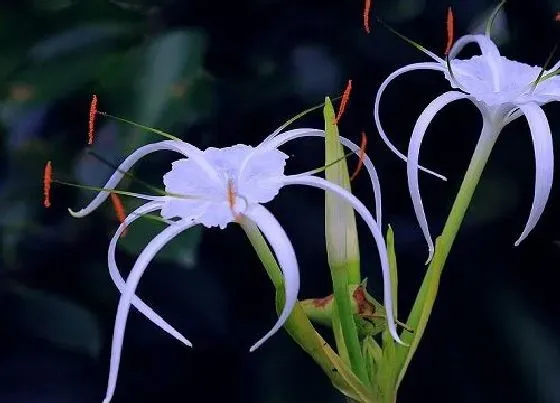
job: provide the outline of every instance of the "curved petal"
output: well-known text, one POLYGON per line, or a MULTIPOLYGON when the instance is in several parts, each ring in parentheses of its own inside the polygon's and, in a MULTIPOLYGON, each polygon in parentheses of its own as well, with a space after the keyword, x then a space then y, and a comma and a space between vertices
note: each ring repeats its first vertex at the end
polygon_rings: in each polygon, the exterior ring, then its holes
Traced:
POLYGON ((311 132, 319 130, 320 129, 308 128, 304 128, 294 129, 288 130, 284 132, 280 132, 283 126, 281 126, 281 127, 277 129, 263 140, 259 146, 259 147, 267 145, 268 147, 268 143, 279 135, 282 134, 300 134, 311 131, 311 132))
MULTIPOLYGON (((441 64, 433 62, 424 62, 420 63, 416 63, 407 65, 391 73, 380 86, 376 96, 374 111, 374 117, 377 129, 381 137, 392 152, 405 161, 407 161, 407 157, 396 148, 391 142, 387 136, 381 125, 379 110, 381 96, 387 87, 389 83, 401 75, 408 72, 418 70, 433 70, 440 71, 445 73, 447 70, 445 66, 441 64)), ((443 180, 446 180, 445 176, 439 174, 424 167, 420 166, 420 170, 433 175, 443 180)))
POLYGON ((545 208, 550 192, 553 180, 554 166, 554 161, 552 137, 547 118, 542 109, 537 104, 524 104, 518 106, 525 116, 528 122, 534 147, 536 168, 534 198, 528 220, 522 233, 515 243, 515 247, 526 238, 529 233, 536 225, 545 208))
MULTIPOLYGON (((376 210, 376 219, 380 224, 382 219, 381 196, 381 190, 379 178, 376 170, 370 158, 367 154, 364 154, 363 162, 369 174, 375 198, 376 210)), ((286 132, 279 135, 266 146, 277 148, 289 141, 299 138, 308 137, 320 137, 324 138, 325 134, 323 130, 310 130, 304 133, 294 133, 286 132)), ((339 136, 341 143, 357 155, 360 153, 360 147, 347 138, 339 136)))
POLYGON ((413 204, 416 216, 425 238, 428 245, 428 263, 432 258, 434 250, 434 245, 429 230, 420 193, 418 179, 418 163, 420 147, 427 128, 437 113, 444 107, 451 102, 469 97, 468 95, 458 91, 451 91, 443 94, 432 101, 425 109, 417 119, 409 144, 408 153, 407 174, 409 190, 413 204))
POLYGON ((253 352, 281 328, 289 316, 296 302, 300 284, 300 280, 298 266, 294 250, 290 240, 281 226, 272 214, 264 207, 258 204, 251 206, 249 210, 245 213, 246 217, 253 221, 264 235, 274 252, 284 276, 285 294, 285 302, 284 307, 276 323, 271 330, 250 348, 250 352, 253 352))
POLYGON ((127 319, 131 303, 135 295, 135 291, 140 279, 148 265, 158 251, 168 242, 183 231, 195 225, 195 222, 183 220, 168 227, 151 240, 138 257, 128 277, 118 305, 112 343, 109 375, 106 396, 102 403, 109 403, 113 397, 116 386, 121 354, 127 319))
MULTIPOLYGON (((108 263, 110 276, 121 294, 125 291, 125 280, 121 275, 117 265, 115 255, 117 243, 123 231, 132 223, 143 215, 158 210, 162 208, 162 203, 158 202, 153 202, 144 204, 128 215, 122 224, 120 225, 111 239, 108 250, 108 263)), ((142 314, 148 318, 152 322, 171 335, 180 342, 188 346, 193 346, 188 340, 170 325, 160 316, 156 313, 138 297, 134 295, 131 301, 132 305, 142 314)))
POLYGON ((400 339, 397 332, 393 310, 391 283, 388 256, 384 239, 378 224, 372 216, 370 212, 354 195, 340 187, 322 178, 314 176, 287 176, 281 179, 285 185, 305 185, 319 188, 336 194, 352 205, 355 210, 367 224, 376 242, 381 264, 383 276, 384 290, 384 304, 386 311, 388 328, 395 341, 404 345, 400 339))
POLYGON ((489 67, 492 75, 494 91, 500 91, 500 81, 501 69, 500 65, 501 61, 501 56, 497 47, 488 35, 476 34, 478 35, 465 35, 458 39, 450 50, 448 57, 451 62, 465 46, 472 43, 477 43, 481 50, 481 52, 489 67))
MULTIPOLYGON (((275 139, 279 133, 278 129, 268 136, 255 148, 253 152, 246 156, 240 165, 239 170, 239 177, 244 172, 249 162, 253 155, 263 149, 271 150, 278 147, 272 146, 277 142, 273 142, 273 139, 275 139)), ((304 128, 299 128, 286 131, 281 135, 294 135, 296 136, 305 135, 308 133, 318 132, 322 131, 318 129, 304 128)))
MULTIPOLYGON (((217 173, 212 166, 207 163, 199 149, 191 145, 172 140, 167 140, 158 143, 150 144, 140 147, 123 161, 118 168, 109 179, 103 188, 109 190, 114 189, 125 175, 138 160, 149 154, 162 150, 167 150, 179 153, 196 161, 213 180, 220 180, 217 173)), ((96 209, 106 200, 110 193, 109 191, 101 191, 86 207, 76 212, 69 210, 74 217, 79 218, 86 216, 96 209)))

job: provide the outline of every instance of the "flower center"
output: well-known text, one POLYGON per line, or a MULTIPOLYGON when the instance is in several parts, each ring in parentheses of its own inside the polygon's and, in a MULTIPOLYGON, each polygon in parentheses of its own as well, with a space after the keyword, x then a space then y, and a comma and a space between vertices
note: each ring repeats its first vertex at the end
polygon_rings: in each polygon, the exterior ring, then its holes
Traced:
POLYGON ((237 199, 237 190, 233 181, 231 178, 228 178, 227 185, 227 199, 231 212, 237 222, 239 222, 241 218, 241 213, 237 212, 235 208, 237 199))

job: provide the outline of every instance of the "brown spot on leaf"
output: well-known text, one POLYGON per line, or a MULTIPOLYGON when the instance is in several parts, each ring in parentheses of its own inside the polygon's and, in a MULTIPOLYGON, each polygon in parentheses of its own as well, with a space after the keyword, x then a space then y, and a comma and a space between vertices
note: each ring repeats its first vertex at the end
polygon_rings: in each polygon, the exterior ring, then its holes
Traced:
POLYGON ((353 298, 357 305, 358 310, 358 314, 363 315, 370 315, 374 314, 376 310, 374 305, 370 304, 366 297, 365 292, 363 286, 358 286, 353 293, 353 298))
POLYGON ((329 296, 322 298, 320 298, 312 299, 312 303, 315 307, 320 308, 325 306, 329 303, 330 303, 333 298, 333 295, 329 295, 329 296))

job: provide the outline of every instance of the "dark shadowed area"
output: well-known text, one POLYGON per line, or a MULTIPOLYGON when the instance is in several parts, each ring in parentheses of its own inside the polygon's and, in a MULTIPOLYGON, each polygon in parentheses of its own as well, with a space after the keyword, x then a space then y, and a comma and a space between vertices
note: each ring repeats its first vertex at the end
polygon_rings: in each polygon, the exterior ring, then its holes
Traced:
MULTIPOLYGON (((50 209, 43 208, 42 178, 45 161, 52 160, 55 179, 102 187, 116 164, 141 145, 160 140, 159 136, 98 116, 95 143, 88 148, 88 112, 92 93, 99 98, 99 109, 173 134, 201 148, 258 143, 282 123, 303 110, 342 93, 348 79, 353 79, 353 93, 340 126, 341 133, 359 143, 361 130, 368 134, 368 152, 379 172, 383 194, 384 224, 394 227, 399 265, 399 306, 402 313, 411 307, 425 271, 426 247, 408 195, 405 163, 393 155, 376 133, 372 110, 378 86, 394 69, 428 58, 375 21, 375 14, 403 34, 441 55, 445 48, 447 6, 454 6, 456 35, 479 32, 496 3, 490 0, 373 0, 370 35, 362 27, 362 1, 262 0, 219 1, 199 0, 27 0, 0 5, 0 403, 100 403, 104 397, 118 293, 107 272, 107 245, 119 222, 109 201, 88 218, 72 219, 66 208, 82 208, 94 195, 91 191, 53 184, 50 209)), ((555 184, 546 211, 534 231, 518 248, 513 246, 527 219, 534 191, 534 155, 527 123, 521 118, 506 128, 496 145, 445 270, 436 305, 423 340, 402 385, 398 403, 439 402, 467 403, 526 402, 560 403, 560 306, 558 296, 560 249, 559 187, 555 184)), ((133 310, 130 314, 114 403, 185 402, 301 403, 345 401, 313 361, 282 330, 254 353, 247 351, 275 322, 274 289, 243 231, 233 223, 226 230, 195 228, 172 240, 151 264, 140 284, 139 295, 194 343, 189 350, 133 310)), ((462 100, 447 107, 430 125, 421 153, 421 163, 448 176, 447 183, 422 174, 420 184, 432 234, 440 232, 479 135, 482 119, 471 103, 462 100)), ((301 271, 300 298, 321 297, 332 293, 324 239, 324 193, 311 189, 287 186, 269 206, 293 242, 301 271)), ((510 0, 494 25, 494 38, 506 57, 541 66, 560 37, 560 22, 554 21, 560 0, 510 0)), ((419 113, 449 86, 439 72, 409 73, 390 85, 381 104, 381 118, 387 133, 404 152, 419 113)), ((153 220, 139 220, 119 242, 118 263, 126 274, 144 246, 162 227, 153 220)), ((323 165, 324 143, 316 137, 287 144, 289 174, 323 165)), ((372 295, 382 298, 381 276, 376 249, 363 223, 359 222, 362 270, 372 295)), ((158 188, 175 155, 163 153, 143 158, 133 173, 158 188)), ((365 173, 355 181, 354 193, 372 210, 375 202, 365 173)), ((560 104, 544 106, 554 136, 560 133, 560 104)), ((324 127, 320 110, 304 116, 293 127, 324 127)), ((136 207, 138 201, 122 196, 127 212, 136 207)), ((122 187, 134 191, 143 187, 127 179, 122 187)), ((349 158, 351 169, 358 160, 349 158)))

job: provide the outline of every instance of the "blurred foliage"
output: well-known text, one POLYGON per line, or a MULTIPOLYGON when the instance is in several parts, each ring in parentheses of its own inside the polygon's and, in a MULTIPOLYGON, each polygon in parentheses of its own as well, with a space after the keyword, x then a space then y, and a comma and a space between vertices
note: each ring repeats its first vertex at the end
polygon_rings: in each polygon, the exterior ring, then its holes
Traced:
MULTIPOLYGON (((160 140, 157 136, 99 117, 96 140, 91 149, 109 165, 87 153, 88 100, 97 93, 100 110, 168 131, 201 147, 256 142, 290 116, 340 91, 350 77, 356 85, 340 132, 356 140, 362 129, 369 134, 369 149, 382 179, 385 217, 393 224, 399 257, 399 308, 406 313, 422 276, 423 240, 412 215, 403 167, 376 138, 370 114, 377 85, 396 67, 423 57, 375 24, 367 37, 361 27, 362 2, 298 0, 249 0, 237 2, 194 0, 24 0, 0 5, 0 301, 6 309, 0 311, 0 400, 10 403, 100 401, 105 380, 117 293, 106 271, 106 247, 118 221, 109 203, 89 218, 74 221, 67 213, 67 207, 79 208, 94 196, 90 192, 54 185, 51 209, 42 207, 41 176, 45 162, 52 159, 56 178, 100 187, 126 155, 141 145, 160 140), (59 391, 76 391, 73 400, 59 391)), ((545 218, 525 245, 513 251, 511 244, 529 205, 534 177, 526 128, 517 123, 510 128, 493 157, 451 261, 427 335, 403 385, 400 402, 423 400, 469 402, 530 401, 536 396, 546 403, 555 403, 558 395, 551 379, 559 378, 555 365, 538 366, 539 359, 557 350, 559 309, 554 297, 558 282, 551 272, 560 255, 552 240, 558 238, 557 190, 552 196, 545 218), (541 311, 548 328, 541 331, 527 315, 517 316, 509 297, 531 312, 541 311), (514 291, 498 304, 490 297, 507 279, 514 291), (476 324, 466 330, 463 318, 476 324)), ((215 401, 272 402, 341 401, 319 369, 284 335, 254 356, 244 349, 262 327, 274 321, 272 289, 254 253, 238 233, 193 230, 176 239, 158 255, 139 291, 142 297, 195 343, 196 349, 186 351, 142 319, 132 315, 116 402, 176 401, 176 392, 188 397, 207 392, 204 384, 219 377, 221 386, 213 389, 215 401)), ((374 0, 373 11, 408 36, 437 51, 445 44, 445 13, 450 3, 455 9, 457 35, 478 30, 495 1, 374 0)), ((323 237, 322 197, 287 192, 273 207, 296 245, 302 272, 302 298, 331 293, 323 237)), ((439 122, 450 135, 427 136, 422 158, 449 176, 449 185, 427 180, 421 184, 434 229, 443 220, 456 185, 466 166, 480 123, 461 107, 439 122)), ((544 61, 558 38, 550 20, 560 6, 558 0, 541 0, 530 3, 510 1, 497 21, 496 38, 508 56, 535 64, 544 61)), ((402 150, 416 118, 432 94, 444 89, 436 78, 413 75, 387 92, 381 119, 402 150)), ((119 242, 118 261, 125 273, 160 224, 140 219, 119 242)), ((154 186, 162 187, 161 175, 169 169, 170 157, 157 155, 140 162, 133 173, 154 186)), ((311 141, 289 147, 291 170, 321 162, 322 145, 311 141)), ((380 295, 373 247, 363 244, 360 257, 375 297, 380 295)), ((139 192, 147 189, 129 178, 122 186, 139 192)), ((302 120, 302 125, 322 125, 319 115, 302 120)), ((559 129, 558 114, 550 113, 550 126, 559 129)), ((358 177, 355 190, 360 197, 366 188, 358 177)), ((128 212, 135 207, 133 201, 122 198, 128 212)), ((379 359, 373 344, 365 352, 379 359)))
MULTIPOLYGON (((105 1, 48 0, 23 3, 6 8, 0 15, 0 42, 4 51, 0 63, 0 120, 5 128, 1 146, 5 167, 0 175, 0 204, 3 208, 2 223, 2 269, 13 273, 13 279, 26 278, 32 269, 24 266, 34 262, 17 256, 26 250, 25 240, 58 244, 58 249, 78 248, 80 234, 105 233, 103 244, 116 220, 110 207, 105 208, 101 220, 70 220, 64 211, 71 203, 82 204, 92 197, 91 192, 60 188, 53 189, 53 209, 41 211, 41 168, 48 159, 53 161, 55 178, 100 187, 125 155, 144 144, 161 140, 152 134, 104 120, 98 119, 96 141, 91 149, 104 159, 94 158, 86 152, 88 113, 87 103, 92 94, 98 94, 101 109, 128 117, 146 125, 155 126, 181 133, 210 113, 212 104, 212 80, 203 67, 203 57, 206 47, 206 35, 198 29, 165 27, 159 15, 159 8, 148 4, 105 1)), ((100 331, 86 300, 72 302, 47 290, 33 290, 13 282, 20 326, 28 332, 63 347, 97 356, 101 347, 100 331)), ((195 264, 197 246, 200 240, 200 231, 193 229, 177 239, 155 259, 190 268, 195 264)), ((134 257, 161 227, 156 221, 140 220, 121 241, 121 250, 134 257)), ((108 283, 90 282, 91 287, 112 286, 108 283)), ((107 295, 102 289, 96 289, 85 293, 107 295)), ((92 260, 96 270, 104 269, 92 260)), ((124 187, 135 184, 124 181, 124 187)), ((156 166, 166 167, 156 160, 156 166)), ((132 206, 125 200, 128 210, 132 206)))

